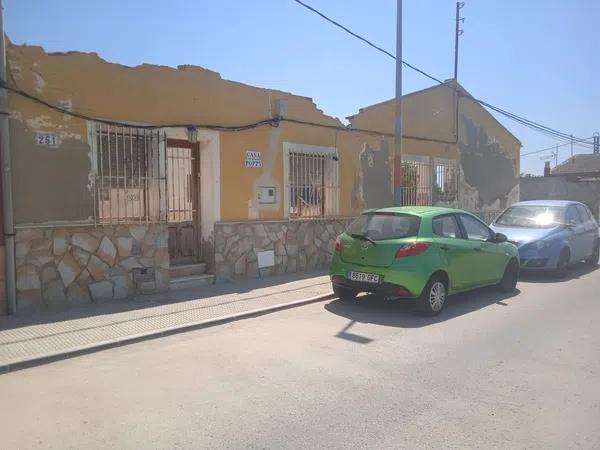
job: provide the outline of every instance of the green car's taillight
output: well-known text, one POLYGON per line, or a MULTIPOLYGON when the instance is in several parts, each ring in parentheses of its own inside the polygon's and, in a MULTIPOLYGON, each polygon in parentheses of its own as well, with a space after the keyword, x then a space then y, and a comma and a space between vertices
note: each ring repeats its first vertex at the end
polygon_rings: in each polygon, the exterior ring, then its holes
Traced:
POLYGON ((337 252, 341 252, 342 248, 342 244, 341 237, 339 236, 336 237, 335 246, 335 251, 337 252))
POLYGON ((395 254, 395 258, 399 258, 417 255, 425 252, 432 244, 428 242, 414 242, 412 243, 408 243, 400 247, 395 254))

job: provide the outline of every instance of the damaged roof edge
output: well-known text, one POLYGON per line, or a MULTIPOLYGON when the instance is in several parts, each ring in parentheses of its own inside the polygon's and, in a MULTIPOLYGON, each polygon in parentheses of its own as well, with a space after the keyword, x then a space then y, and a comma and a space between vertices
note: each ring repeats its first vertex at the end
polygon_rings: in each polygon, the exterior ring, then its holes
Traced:
POLYGON ((334 116, 327 114, 319 107, 312 97, 295 94, 291 92, 265 87, 256 86, 246 83, 223 78, 220 73, 210 69, 201 66, 189 64, 183 64, 176 67, 158 64, 144 63, 133 66, 123 64, 109 61, 101 56, 96 52, 72 51, 63 51, 47 52, 42 45, 15 44, 7 36, 7 49, 12 50, 21 51, 25 49, 37 51, 46 56, 55 57, 69 57, 73 56, 90 57, 94 58, 103 63, 129 70, 142 70, 148 68, 157 68, 174 71, 199 70, 214 76, 223 82, 230 83, 249 88, 264 91, 268 96, 273 94, 283 97, 292 97, 309 102, 314 106, 315 110, 323 116, 323 118, 337 122, 340 126, 344 126, 339 117, 334 116))
MULTIPOLYGON (((473 97, 462 85, 453 79, 444 80, 445 85, 438 84, 405 94, 402 97, 403 99, 443 87, 454 84, 458 89, 465 93, 468 97, 473 97)), ((350 122, 357 117, 369 110, 375 108, 394 102, 396 99, 391 99, 373 104, 359 109, 358 113, 346 117, 350 122)), ((492 118, 497 124, 511 136, 513 137, 520 147, 522 147, 522 142, 503 124, 486 108, 479 103, 475 102, 482 110, 486 112, 488 116, 492 118)))

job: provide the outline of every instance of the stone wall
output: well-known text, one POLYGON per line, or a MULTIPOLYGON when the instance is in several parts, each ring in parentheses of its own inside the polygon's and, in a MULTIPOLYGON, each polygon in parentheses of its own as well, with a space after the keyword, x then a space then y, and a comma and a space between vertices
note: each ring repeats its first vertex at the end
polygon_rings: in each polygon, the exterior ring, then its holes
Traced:
POLYGON ((215 273, 219 280, 246 278, 255 278, 259 277, 256 251, 274 250, 275 266, 261 269, 260 276, 296 272, 327 267, 334 251, 336 237, 343 232, 353 219, 345 218, 343 219, 312 221, 286 221, 219 223, 215 224, 215 273))
POLYGON ((169 273, 168 234, 166 225, 142 225, 131 225, 84 227, 34 228, 17 230, 16 235, 17 299, 19 309, 67 306, 71 304, 84 304, 110 299, 123 299, 138 293, 146 293, 168 290, 170 281, 169 273))

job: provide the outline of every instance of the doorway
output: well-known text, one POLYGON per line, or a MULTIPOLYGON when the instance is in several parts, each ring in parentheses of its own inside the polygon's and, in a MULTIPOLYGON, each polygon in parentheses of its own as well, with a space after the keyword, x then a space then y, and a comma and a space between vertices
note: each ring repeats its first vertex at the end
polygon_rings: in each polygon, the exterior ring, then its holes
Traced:
POLYGON ((167 139, 166 153, 167 167, 167 192, 168 230, 169 234, 168 241, 171 266, 176 265, 192 264, 198 262, 201 256, 199 242, 200 229, 199 204, 199 179, 200 169, 199 144, 177 139, 167 139))

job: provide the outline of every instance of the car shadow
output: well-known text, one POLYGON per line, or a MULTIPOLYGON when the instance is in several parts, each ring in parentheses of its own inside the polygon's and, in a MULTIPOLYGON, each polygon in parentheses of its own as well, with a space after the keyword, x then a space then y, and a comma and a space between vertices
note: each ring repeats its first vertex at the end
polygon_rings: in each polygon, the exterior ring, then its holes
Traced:
POLYGON ((550 271, 539 271, 522 269, 520 274, 519 281, 537 283, 561 283, 580 278, 594 272, 600 268, 600 266, 593 267, 582 262, 583 263, 578 263, 570 268, 568 274, 563 278, 558 278, 550 271))
POLYGON ((466 293, 450 296, 444 309, 439 315, 431 317, 419 314, 415 309, 415 300, 388 300, 376 295, 364 295, 353 301, 343 301, 337 298, 323 306, 330 313, 349 319, 350 323, 335 336, 360 343, 367 343, 372 342, 370 338, 349 334, 348 329, 355 323, 362 323, 403 328, 419 328, 446 321, 478 310, 493 304, 505 306, 510 306, 510 300, 518 296, 521 292, 517 289, 511 293, 502 293, 495 291, 491 288, 485 288, 466 293))

